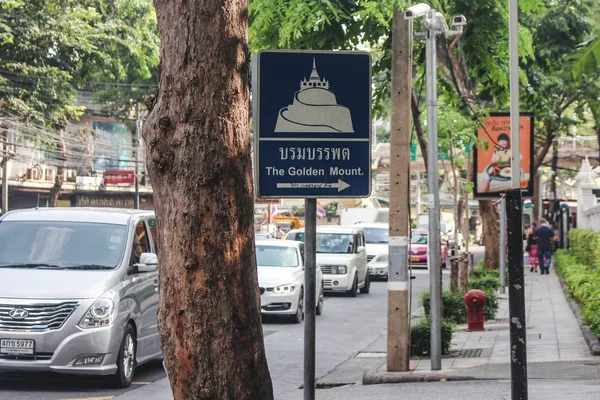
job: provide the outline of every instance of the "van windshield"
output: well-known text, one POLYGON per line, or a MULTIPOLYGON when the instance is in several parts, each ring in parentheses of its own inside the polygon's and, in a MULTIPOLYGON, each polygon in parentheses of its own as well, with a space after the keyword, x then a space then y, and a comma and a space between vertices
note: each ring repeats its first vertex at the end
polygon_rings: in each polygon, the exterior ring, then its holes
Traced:
POLYGON ((127 237, 127 226, 121 225, 94 223, 47 221, 6 221, 0 223, 0 268, 37 268, 60 269, 114 269, 119 263, 123 256, 127 237))
POLYGON ((369 228, 365 227, 364 230, 365 231, 366 243, 371 244, 387 244, 389 241, 389 233, 387 228, 369 228))
MULTIPOLYGON (((336 253, 340 254, 355 253, 353 234, 325 233, 317 233, 316 242, 316 253, 336 253)), ((304 242, 304 232, 297 234, 297 240, 304 242)))

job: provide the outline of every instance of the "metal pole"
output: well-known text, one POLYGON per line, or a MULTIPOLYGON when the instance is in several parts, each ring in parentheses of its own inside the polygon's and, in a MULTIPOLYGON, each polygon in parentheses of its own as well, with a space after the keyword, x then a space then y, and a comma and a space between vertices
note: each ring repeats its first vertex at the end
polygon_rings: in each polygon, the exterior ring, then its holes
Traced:
POLYGON ((511 184, 513 189, 518 189, 521 187, 520 182, 521 178, 520 157, 520 131, 519 88, 518 31, 518 0, 509 0, 509 36, 510 58, 510 109, 511 145, 512 152, 511 167, 511 184))
POLYGON ((437 99, 436 38, 436 21, 435 10, 431 9, 429 13, 430 26, 427 31, 426 48, 427 110, 428 142, 427 148, 428 162, 427 176, 428 182, 429 236, 429 245, 430 297, 431 333, 431 370, 440 370, 442 353, 441 339, 441 290, 440 279, 441 275, 440 254, 440 229, 438 167, 437 107, 437 99))
POLYGON ((527 400, 528 396, 527 379, 526 334, 525 293, 523 261, 522 220, 522 199, 521 188, 506 191, 507 211, 509 290, 509 307, 511 358, 511 400, 527 400))
POLYGON ((538 222, 541 221, 543 213, 543 177, 541 171, 538 174, 538 180, 539 178, 538 187, 538 214, 537 219, 538 217, 538 222))
POLYGON ((316 199, 305 199, 305 280, 304 303, 305 322, 304 323, 304 400, 315 400, 315 370, 316 364, 315 355, 315 339, 316 327, 315 323, 316 309, 316 207, 316 199))
POLYGON ((136 104, 136 114, 135 137, 135 190, 134 205, 135 209, 140 209, 139 183, 139 151, 140 145, 139 147, 140 139, 139 131, 140 119, 140 104, 138 101, 136 104))
POLYGON ((8 212, 8 190, 9 186, 8 167, 9 158, 8 149, 8 126, 5 127, 3 134, 3 144, 2 167, 2 214, 8 212))
POLYGON ((393 22, 392 85, 392 98, 390 139, 391 143, 390 183, 389 256, 387 361, 387 371, 409 371, 409 345, 410 341, 409 316, 409 287, 408 258, 410 195, 410 155, 412 70, 411 66, 412 22, 404 19, 401 11, 395 6, 393 22))
POLYGON ((502 198, 500 202, 500 236, 499 240, 500 262, 500 294, 505 294, 506 278, 506 229, 506 198, 502 198))

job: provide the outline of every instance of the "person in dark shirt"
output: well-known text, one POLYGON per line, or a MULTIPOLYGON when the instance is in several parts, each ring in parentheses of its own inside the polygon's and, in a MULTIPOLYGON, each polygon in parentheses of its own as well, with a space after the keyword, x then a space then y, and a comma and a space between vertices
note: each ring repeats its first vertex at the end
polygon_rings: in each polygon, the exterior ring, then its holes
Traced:
POLYGON ((541 274, 549 274, 549 270, 551 262, 552 252, 553 239, 555 235, 553 229, 547 225, 547 220, 541 219, 539 227, 535 229, 534 236, 537 241, 537 248, 540 270, 541 274))

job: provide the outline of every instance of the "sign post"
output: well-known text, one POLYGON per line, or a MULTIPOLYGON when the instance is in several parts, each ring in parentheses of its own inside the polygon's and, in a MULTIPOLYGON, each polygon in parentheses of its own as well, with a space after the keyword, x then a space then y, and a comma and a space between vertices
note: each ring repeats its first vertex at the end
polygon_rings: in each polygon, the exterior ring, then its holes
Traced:
POLYGON ((315 394, 316 227, 316 198, 369 197, 371 190, 371 58, 367 52, 325 51, 271 51, 263 50, 253 57, 252 72, 256 196, 263 198, 305 198, 305 290, 304 294, 305 310, 304 400, 314 400, 315 394))

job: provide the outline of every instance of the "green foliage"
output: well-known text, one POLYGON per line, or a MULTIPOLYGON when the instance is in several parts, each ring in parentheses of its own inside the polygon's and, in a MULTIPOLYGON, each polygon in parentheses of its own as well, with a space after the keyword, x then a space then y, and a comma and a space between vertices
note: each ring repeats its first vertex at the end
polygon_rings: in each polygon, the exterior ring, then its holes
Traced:
MULTIPOLYGON (((462 324, 466 322, 466 308, 462 294, 458 293, 454 293, 448 290, 442 290, 443 318, 458 324, 462 324)), ((424 309, 426 318, 429 318, 430 314, 430 291, 421 292, 420 301, 424 309)))
POLYGON ((474 273, 469 279, 469 290, 477 289, 483 291, 485 294, 487 299, 484 313, 486 321, 487 320, 495 319, 499 308, 499 301, 496 292, 500 288, 499 270, 495 270, 484 268, 482 263, 474 268, 474 273))
MULTIPOLYGON (((563 277, 568 291, 580 306, 583 322, 590 327, 595 334, 600 336, 600 301, 598 300, 600 296, 600 269, 598 266, 588 265, 581 262, 579 256, 572 250, 558 250, 556 254, 556 269, 559 275, 563 277)), ((577 236, 582 234, 574 234, 577 236)))
POLYGON ((569 59, 572 64, 571 70, 570 70, 573 80, 580 82, 584 76, 592 76, 597 74, 600 69, 600 30, 597 29, 591 39, 581 44, 577 50, 570 55, 569 59))
MULTIPOLYGON (((154 81, 153 67, 158 63, 158 33, 152 0, 113 1, 99 0, 68 0, 14 1, 0 2, 0 97, 3 109, 15 114, 24 119, 48 126, 63 124, 78 117, 83 109, 75 104, 76 88, 81 87, 89 91, 95 89, 94 82, 109 81, 129 84, 154 81)), ((129 89, 126 93, 113 87, 104 93, 103 100, 118 103, 124 97, 127 104, 134 97, 129 89)))
POLYGON ((476 289, 481 290, 485 292, 493 292, 497 290, 500 286, 500 281, 499 276, 485 275, 483 276, 470 278, 469 283, 469 289, 471 290, 476 289))
MULTIPOLYGON (((412 356, 417 357, 425 357, 430 355, 430 327, 431 321, 427 318, 423 318, 417 323, 411 326, 411 336, 410 351, 412 356)), ((441 325, 442 351, 443 354, 448 354, 450 349, 453 334, 455 326, 451 321, 442 318, 441 325)))
POLYGON ((597 241, 597 236, 592 230, 580 229, 573 229, 568 232, 570 248, 570 253, 579 263, 592 266, 596 261, 596 257, 595 253, 597 248, 599 247, 597 241))

